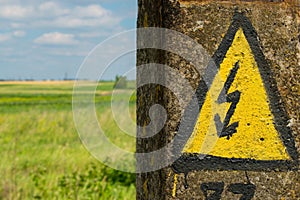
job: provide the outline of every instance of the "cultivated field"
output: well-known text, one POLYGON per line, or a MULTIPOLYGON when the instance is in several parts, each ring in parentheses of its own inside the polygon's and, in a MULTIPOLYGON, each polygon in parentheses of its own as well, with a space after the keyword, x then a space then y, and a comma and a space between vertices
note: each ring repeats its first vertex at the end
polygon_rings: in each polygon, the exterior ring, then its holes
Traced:
MULTIPOLYGON (((0 199, 123 199, 135 199, 135 175, 114 170, 105 166, 92 157, 81 143, 74 125, 72 110, 72 98, 73 82, 0 82, 0 153, 1 157, 0 168, 0 199)), ((95 98, 98 120, 105 123, 105 132, 114 143, 123 148, 134 152, 135 142, 133 137, 120 135, 121 131, 115 124, 110 111, 110 96, 113 86, 113 82, 101 82, 98 87, 95 98)), ((135 96, 132 96, 130 103, 130 113, 134 119, 135 113, 135 96)), ((85 87, 89 87, 88 81, 85 87)), ((116 94, 122 95, 122 91, 116 94)), ((86 95, 83 90, 82 95, 86 95)))

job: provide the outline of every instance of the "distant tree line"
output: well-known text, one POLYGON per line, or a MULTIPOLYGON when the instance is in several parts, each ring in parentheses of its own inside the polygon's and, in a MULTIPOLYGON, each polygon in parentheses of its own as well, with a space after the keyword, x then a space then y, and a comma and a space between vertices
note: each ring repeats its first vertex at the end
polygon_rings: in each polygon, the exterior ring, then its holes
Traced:
POLYGON ((118 74, 115 78, 114 87, 116 89, 123 89, 127 88, 127 81, 128 83, 127 78, 126 76, 118 76, 118 74))

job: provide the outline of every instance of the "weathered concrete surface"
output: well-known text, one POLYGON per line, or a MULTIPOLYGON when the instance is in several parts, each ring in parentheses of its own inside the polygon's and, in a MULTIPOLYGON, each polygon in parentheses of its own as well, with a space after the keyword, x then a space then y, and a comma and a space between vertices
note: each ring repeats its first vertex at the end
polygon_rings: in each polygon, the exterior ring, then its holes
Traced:
MULTIPOLYGON (((137 92, 137 125, 142 126, 146 126, 150 121, 148 113, 150 106, 159 103, 163 105, 163 97, 162 88, 159 86, 151 84, 139 88, 137 92)), ((160 171, 149 173, 137 174, 137 181, 136 183, 139 187, 137 195, 137 199, 158 199, 165 191, 165 181, 156 181, 159 180, 165 180, 165 170, 158 170, 160 171), (154 183, 156 188, 155 190, 153 189, 154 183)), ((139 10, 140 16, 138 20, 139 27, 162 27, 161 21, 162 22, 160 9, 161 7, 160 2, 156 2, 149 0, 144 1, 139 1, 139 10)), ((148 152, 154 149, 158 149, 159 147, 164 146, 166 138, 162 132, 150 139, 138 139, 136 151, 139 153, 148 152)), ((137 52, 138 57, 137 62, 137 66, 149 63, 161 63, 162 57, 162 52, 154 50, 148 49, 142 49, 137 52)), ((146 165, 149 161, 142 158, 137 157, 137 161, 138 165, 146 165)), ((143 77, 147 76, 147 72, 144 72, 142 69, 138 68, 137 73, 139 77, 143 77)), ((144 36, 138 34, 138 46, 145 41, 143 41, 144 36)), ((153 41, 153 43, 161 43, 161 41, 153 41)), ((157 74, 162 74, 162 72, 158 70, 157 74)), ((138 132, 137 135, 140 135, 144 133, 138 132)), ((139 78, 137 82, 141 81, 139 78)))
MULTIPOLYGON (((300 52, 299 34, 300 26, 300 14, 296 1, 285 2, 279 1, 274 2, 264 1, 247 2, 241 1, 227 1, 151 0, 139 0, 139 10, 138 27, 163 27, 178 31, 187 35, 194 39, 200 44, 212 55, 216 52, 232 21, 233 16, 236 11, 244 13, 256 30, 262 50, 275 78, 279 92, 282 98, 282 103, 287 111, 297 151, 300 152, 300 52)), ((300 170, 279 172, 275 170, 267 172, 259 171, 247 171, 247 177, 244 171, 212 171, 208 170, 194 171, 188 174, 187 178, 188 188, 184 187, 184 174, 177 175, 171 168, 166 168, 156 172, 137 175, 137 199, 206 199, 201 188, 201 184, 211 182, 224 182, 224 190, 221 195, 222 199, 237 199, 241 196, 228 191, 229 184, 242 183, 246 184, 250 181, 256 188, 253 199, 300 199, 300 170)), ((164 87, 150 85, 138 89, 137 109, 137 118, 138 124, 144 126, 149 123, 148 108, 155 103, 159 103, 167 109, 169 116, 165 127, 157 136, 147 140, 137 139, 137 152, 144 152, 152 151, 164 145, 174 137, 183 111, 179 107, 174 95, 164 87)), ((138 52, 138 64, 154 62, 166 64, 175 69, 187 79, 195 89, 201 78, 195 71, 190 63, 173 54, 154 50, 144 50, 138 52)), ((174 79, 174 83, 180 88, 183 86, 174 79)), ((138 79, 142 73, 138 70, 138 79)), ((137 161, 143 162, 143 158, 137 161)))

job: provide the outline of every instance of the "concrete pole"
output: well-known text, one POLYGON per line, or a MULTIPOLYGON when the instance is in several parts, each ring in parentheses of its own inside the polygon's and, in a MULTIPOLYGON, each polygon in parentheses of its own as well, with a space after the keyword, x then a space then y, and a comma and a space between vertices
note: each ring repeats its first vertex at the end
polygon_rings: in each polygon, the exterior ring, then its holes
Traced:
POLYGON ((225 199, 268 199, 293 200, 300 199, 300 173, 299 169, 300 135, 300 40, 299 32, 300 22, 299 2, 292 0, 225 1, 179 0, 139 0, 138 28, 146 28, 146 31, 138 31, 137 51, 137 75, 139 87, 137 93, 137 123, 140 127, 137 131, 137 153, 145 153, 137 155, 137 199, 208 199, 212 200, 225 199), (149 36, 150 27, 159 27, 177 31, 193 40, 199 47, 192 42, 187 43, 182 35, 171 34, 167 31, 154 32, 149 36), (159 109, 149 115, 150 107, 159 103, 166 111, 159 109), (186 80, 193 92, 188 91, 186 84, 181 78, 173 78, 172 72, 186 80), (170 67, 172 73, 164 68, 148 63, 156 63, 170 67), (167 150, 157 154, 147 155, 167 146, 167 150), (147 85, 143 80, 151 75, 147 85), (201 62, 197 62, 197 57, 204 57, 201 62), (152 128, 146 128, 153 120, 152 128), (167 112, 168 118, 161 117, 167 112), (182 55, 175 55, 178 51, 182 55))

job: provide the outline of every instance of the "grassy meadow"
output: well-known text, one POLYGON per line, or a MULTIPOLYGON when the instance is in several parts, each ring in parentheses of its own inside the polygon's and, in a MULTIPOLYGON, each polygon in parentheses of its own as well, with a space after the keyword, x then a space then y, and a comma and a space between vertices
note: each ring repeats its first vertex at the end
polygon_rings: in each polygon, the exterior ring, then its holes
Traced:
MULTIPOLYGON (((82 144, 79 138, 73 121, 72 102, 73 82, 69 81, 60 82, 0 82, 0 153, 1 157, 0 168, 0 199, 99 199, 135 199, 135 175, 114 170, 104 165, 91 156, 82 144)), ((121 132, 113 120, 110 110, 111 101, 110 97, 114 82, 101 82, 97 88, 95 99, 97 114, 99 122, 105 122, 105 132, 116 145, 134 152, 135 144, 134 138, 129 136, 120 137, 121 132)), ((130 112, 134 120, 135 114, 135 96, 133 95, 130 102, 130 112)), ((87 81, 86 87, 90 87, 87 81)))

